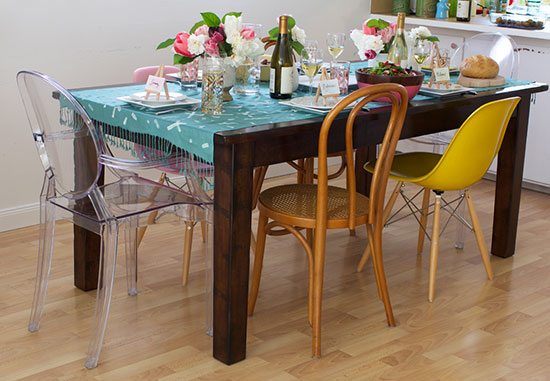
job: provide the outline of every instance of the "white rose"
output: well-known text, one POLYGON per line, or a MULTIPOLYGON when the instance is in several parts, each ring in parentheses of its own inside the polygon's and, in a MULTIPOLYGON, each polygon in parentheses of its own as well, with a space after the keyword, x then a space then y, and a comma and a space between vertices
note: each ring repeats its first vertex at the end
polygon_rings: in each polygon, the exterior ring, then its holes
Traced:
POLYGON ((421 38, 423 39, 431 36, 432 35, 428 28, 423 26, 419 26, 421 27, 414 28, 410 30, 409 37, 413 40, 415 40, 421 38))
POLYGON ((230 15, 225 18, 224 30, 227 37, 227 42, 231 44, 237 43, 240 38, 241 40, 242 20, 241 16, 237 17, 230 15))
POLYGON ((194 35, 190 35, 189 39, 188 40, 188 49, 190 53, 196 56, 201 54, 205 51, 204 46, 204 39, 198 36, 194 35))
POLYGON ((238 56, 254 58, 259 56, 264 53, 264 49, 263 44, 260 39, 256 38, 251 40, 247 40, 241 39, 237 44, 233 46, 234 53, 238 56))
POLYGON ((294 26, 291 31, 292 37, 293 40, 296 41, 300 42, 301 44, 305 44, 306 36, 306 34, 304 30, 296 26, 294 26))

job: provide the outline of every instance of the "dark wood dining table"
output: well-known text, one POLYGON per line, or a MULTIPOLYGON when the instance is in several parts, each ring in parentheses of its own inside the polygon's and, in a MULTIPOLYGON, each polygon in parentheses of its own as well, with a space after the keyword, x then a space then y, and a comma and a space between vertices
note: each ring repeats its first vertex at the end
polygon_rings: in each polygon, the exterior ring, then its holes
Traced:
MULTIPOLYGON (((246 358, 247 308, 249 269, 253 169, 259 167, 317 155, 318 136, 323 117, 312 114, 312 118, 291 122, 268 124, 218 133, 214 134, 214 156, 215 178, 214 201, 214 320, 213 357, 227 364, 233 364, 246 358)), ((532 83, 524 85, 464 95, 410 101, 401 139, 414 137, 458 128, 473 111, 483 104, 497 99, 518 96, 521 100, 511 119, 498 156, 491 253, 500 257, 508 257, 514 254, 519 214, 521 189, 531 98, 532 94, 548 90, 548 84, 532 83)), ((363 112, 357 118, 354 133, 354 143, 357 149, 356 154, 357 190, 368 195, 369 177, 362 167, 363 163, 376 157, 376 145, 382 141, 389 115, 389 107, 382 107, 363 112)), ((98 236, 75 227, 75 286, 88 291, 97 285, 99 242, 98 236)), ((335 120, 329 139, 328 153, 344 151, 345 114, 335 120)))

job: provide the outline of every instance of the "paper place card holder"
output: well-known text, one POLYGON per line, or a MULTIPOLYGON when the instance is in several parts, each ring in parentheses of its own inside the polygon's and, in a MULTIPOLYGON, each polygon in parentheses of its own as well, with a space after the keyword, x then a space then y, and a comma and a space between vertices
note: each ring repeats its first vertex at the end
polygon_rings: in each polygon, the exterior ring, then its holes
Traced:
POLYGON ((442 61, 437 43, 434 42, 431 56, 430 57, 430 64, 429 68, 431 69, 432 73, 428 86, 431 88, 435 78, 435 83, 438 89, 440 88, 440 84, 444 84, 447 89, 450 87, 450 81, 449 68, 444 65, 444 63, 442 68, 442 61))
POLYGON ((340 91, 337 79, 330 79, 328 74, 326 68, 323 67, 321 71, 321 76, 319 84, 315 97, 314 103, 316 104, 320 95, 323 97, 323 106, 326 106, 326 98, 333 98, 336 104, 337 103, 339 94, 340 96, 340 91))
POLYGON ((145 92, 146 94, 145 99, 147 100, 151 94, 156 94, 157 102, 160 98, 160 94, 163 88, 166 95, 166 99, 169 100, 169 94, 166 81, 164 77, 164 65, 160 65, 155 74, 153 75, 149 75, 148 79, 145 86, 145 92))

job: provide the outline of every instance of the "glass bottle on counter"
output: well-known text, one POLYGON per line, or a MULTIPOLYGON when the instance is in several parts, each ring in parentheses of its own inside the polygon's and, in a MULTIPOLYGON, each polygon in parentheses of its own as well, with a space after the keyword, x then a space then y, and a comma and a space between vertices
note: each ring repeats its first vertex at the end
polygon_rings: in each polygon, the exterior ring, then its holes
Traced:
POLYGON ((388 60, 396 65, 398 65, 404 68, 408 66, 408 50, 405 35, 404 29, 405 13, 398 13, 397 26, 396 34, 388 52, 388 60))
POLYGON ((469 0, 458 0, 457 2, 456 19, 458 21, 465 22, 469 22, 471 18, 471 1, 469 0))

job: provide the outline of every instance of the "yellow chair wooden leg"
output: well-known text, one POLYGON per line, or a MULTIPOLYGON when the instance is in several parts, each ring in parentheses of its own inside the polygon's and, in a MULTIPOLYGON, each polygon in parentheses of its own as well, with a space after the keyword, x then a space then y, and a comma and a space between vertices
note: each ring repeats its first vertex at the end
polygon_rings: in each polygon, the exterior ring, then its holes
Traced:
POLYGON ((429 287, 428 298, 429 303, 433 301, 435 292, 435 286, 436 272, 438 257, 439 236, 440 214, 441 195, 437 193, 435 199, 434 214, 432 232, 431 248, 430 253, 429 287))
POLYGON ((251 229, 250 246, 250 247, 253 253, 254 254, 256 250, 256 240, 253 232, 251 229))
MULTIPOLYGON (((403 182, 399 181, 396 185, 384 209, 383 218, 384 224, 388 220, 392 210, 394 206, 398 195, 402 186, 403 182)), ((370 256, 372 250, 369 244, 365 250, 359 263, 356 270, 357 272, 361 272, 366 264, 367 261, 370 256)))
POLYGON ((201 230, 202 240, 204 244, 206 241, 206 224, 203 220, 200 224, 201 224, 201 230))
POLYGON ((470 195, 469 190, 466 190, 465 193, 466 200, 471 218, 474 232, 476 239, 478 245, 488 278, 491 279, 494 277, 488 253, 487 249, 481 228, 477 214, 475 210, 473 202, 470 195))
POLYGON ((421 254, 423 251, 423 247, 425 235, 425 230, 427 225, 428 213, 428 209, 430 198, 430 189, 424 187, 424 191, 422 205, 420 220, 420 224, 418 236, 417 254, 421 254))
MULTIPOLYGON (((146 226, 143 226, 138 229, 137 242, 137 247, 139 247, 143 238, 145 233, 148 226, 153 224, 158 214, 158 211, 154 211, 149 214, 148 220, 146 226)), ((167 176, 165 172, 162 172, 160 177, 158 181, 159 184, 164 184, 165 180, 167 176)))
POLYGON ((261 275, 263 264, 263 260, 265 247, 266 237, 265 225, 267 224, 267 217, 260 213, 258 222, 258 226, 256 246, 254 263, 252 279, 250 288, 250 292, 248 304, 248 315, 251 316, 253 315, 258 294, 261 275))
POLYGON ((194 228, 194 223, 185 221, 185 226, 184 249, 183 263, 182 272, 182 285, 187 285, 188 277, 190 262, 192 245, 192 241, 194 228))

